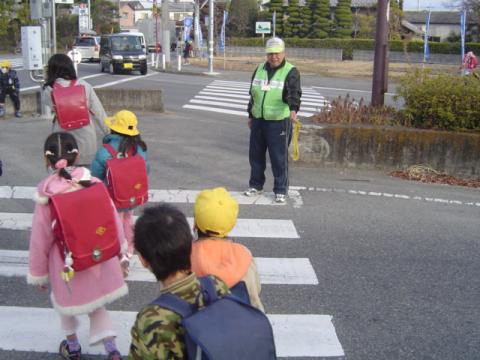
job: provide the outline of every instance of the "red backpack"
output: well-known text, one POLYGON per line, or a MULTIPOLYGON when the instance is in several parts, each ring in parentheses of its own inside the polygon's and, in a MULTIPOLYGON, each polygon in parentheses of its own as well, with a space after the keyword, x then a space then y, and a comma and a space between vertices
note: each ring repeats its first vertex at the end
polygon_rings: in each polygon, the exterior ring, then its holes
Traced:
POLYGON ((64 87, 56 82, 53 85, 51 95, 52 102, 54 106, 56 117, 60 127, 65 130, 71 130, 80 128, 90 124, 89 108, 88 107, 85 89, 84 85, 76 85, 76 80, 72 80, 68 86, 64 87))
POLYGON ((110 197, 103 183, 97 183, 88 187, 75 191, 59 193, 50 197, 50 207, 53 221, 52 228, 54 238, 64 261, 66 256, 70 251, 73 261, 72 266, 74 270, 81 271, 119 255, 120 251, 120 245, 117 232, 116 211, 113 207, 110 197))
POLYGON ((119 157, 117 151, 109 144, 103 144, 104 148, 109 152, 113 159, 106 160, 106 179, 107 187, 117 209, 129 209, 146 203, 148 199, 148 180, 146 163, 143 157, 137 154, 133 155, 133 151, 129 151, 126 157, 119 157))

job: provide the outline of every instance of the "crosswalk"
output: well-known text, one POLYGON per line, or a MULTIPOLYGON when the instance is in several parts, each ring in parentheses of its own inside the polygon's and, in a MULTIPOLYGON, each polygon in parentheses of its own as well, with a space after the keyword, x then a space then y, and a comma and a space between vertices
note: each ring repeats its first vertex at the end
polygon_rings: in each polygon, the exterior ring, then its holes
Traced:
MULTIPOLYGON (((187 104, 183 105, 183 108, 187 109, 229 114, 245 117, 248 116, 247 109, 249 98, 249 91, 250 83, 234 81, 214 80, 195 95, 187 104)), ((302 87, 302 101, 300 110, 298 114, 301 117, 309 117, 319 112, 324 108, 330 106, 327 99, 311 87, 302 87)))
MULTIPOLYGON (((344 351, 336 333, 331 314, 318 314, 289 313, 285 314, 267 314, 273 328, 278 356, 282 358, 297 357, 324 358, 344 356, 344 351)), ((37 353, 40 359, 43 352, 56 353, 63 335, 59 327, 58 316, 52 308, 45 308, 45 302, 38 301, 37 306, 14 306, 10 303, 0 307, 0 318, 2 323, 10 325, 0 327, 0 350, 9 351, 26 351, 37 353)), ((11 241, 7 241, 8 248, 0 238, 0 284, 8 278, 24 279, 28 269, 28 252, 20 240, 26 236, 31 227, 32 212, 18 212, 18 208, 24 210, 26 202, 31 198, 35 188, 31 186, 0 186, 0 234, 8 233, 7 239, 18 238, 18 248, 12 248, 11 241)), ((308 257, 301 258, 255 257, 263 289, 272 285, 281 286, 287 295, 297 286, 320 286, 314 267, 308 257)), ((245 218, 241 217, 230 235, 241 242, 243 238, 258 241, 269 239, 279 247, 287 246, 294 240, 300 247, 302 240, 292 219, 279 219, 245 218)), ((117 342, 122 353, 127 354, 130 341, 130 329, 137 313, 130 309, 120 310, 117 306, 116 311, 111 311, 114 325, 118 332, 117 342)), ((192 204, 198 190, 155 189, 150 191, 150 198, 152 203, 163 201, 179 204, 192 204)), ((252 213, 252 207, 267 208, 271 215, 278 206, 291 206, 276 204, 273 200, 273 194, 265 193, 255 198, 243 197, 240 192, 231 192, 240 202, 240 215, 252 213)), ((142 267, 137 257, 133 257, 130 275, 127 279, 128 284, 141 283, 154 283, 155 279, 151 273, 142 267)), ((94 355, 103 353, 103 346, 88 346, 88 320, 86 316, 81 322, 79 333, 83 353, 94 355)), ((291 190, 290 197, 296 199, 297 207, 302 205, 301 195, 298 190, 291 190)), ((136 293, 132 292, 128 296, 134 298, 136 293)), ((267 310, 270 304, 265 303, 267 310)))

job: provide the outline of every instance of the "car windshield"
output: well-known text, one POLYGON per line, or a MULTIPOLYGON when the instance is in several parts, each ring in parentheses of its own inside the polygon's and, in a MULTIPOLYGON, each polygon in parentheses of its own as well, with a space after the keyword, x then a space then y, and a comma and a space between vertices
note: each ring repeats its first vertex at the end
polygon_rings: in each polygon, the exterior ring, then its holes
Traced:
POLYGON ((112 37, 112 50, 119 51, 124 51, 139 50, 142 48, 141 43, 141 37, 139 36, 114 36, 116 37, 112 37))
POLYGON ((95 42, 94 38, 77 38, 75 44, 77 46, 95 46, 95 42))

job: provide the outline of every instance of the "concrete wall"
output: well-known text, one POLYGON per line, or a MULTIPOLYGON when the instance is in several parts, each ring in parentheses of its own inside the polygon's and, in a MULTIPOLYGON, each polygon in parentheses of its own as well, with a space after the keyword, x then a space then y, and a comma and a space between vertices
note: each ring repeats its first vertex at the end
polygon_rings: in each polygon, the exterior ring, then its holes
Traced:
POLYGON ((480 177, 480 134, 473 134, 388 127, 325 125, 305 124, 302 128, 299 139, 300 161, 349 167, 379 168, 388 170, 405 169, 410 166, 420 164, 427 165, 438 171, 462 177, 480 177))
MULTIPOLYGON (((111 113, 123 109, 127 109, 132 111, 147 112, 164 112, 163 94, 162 90, 147 90, 123 88, 103 88, 95 90, 106 111, 111 113)), ((21 103, 21 111, 27 116, 41 113, 41 108, 40 91, 30 93, 21 93, 20 97, 21 103)), ((7 116, 13 115, 13 105, 7 96, 6 102, 7 116)))
MULTIPOLYGON (((419 63, 423 62, 423 53, 411 52, 406 54, 403 52, 399 52, 389 51, 389 61, 392 62, 415 63, 419 63)), ((430 59, 429 63, 440 64, 444 64, 461 65, 461 56, 454 54, 438 54, 430 53, 430 59)), ((366 50, 353 50, 353 61, 374 61, 374 51, 366 50)))
MULTIPOLYGON (((331 49, 309 48, 288 48, 287 46, 286 51, 287 58, 313 58, 325 60, 336 61, 342 61, 342 49, 331 49)), ((226 56, 265 56, 265 47, 233 46, 226 46, 226 56)), ((221 55, 221 52, 217 53, 221 55)))

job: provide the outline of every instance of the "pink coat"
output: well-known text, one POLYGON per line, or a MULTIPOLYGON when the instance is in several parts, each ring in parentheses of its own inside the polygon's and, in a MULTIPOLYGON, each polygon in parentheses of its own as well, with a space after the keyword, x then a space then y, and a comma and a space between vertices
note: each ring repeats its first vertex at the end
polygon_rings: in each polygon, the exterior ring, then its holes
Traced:
MULTIPOLYGON (((56 174, 53 174, 45 179, 38 185, 35 200, 36 204, 33 217, 29 254, 29 272, 27 276, 27 283, 34 285, 43 285, 50 282, 51 292, 51 300, 54 307, 59 313, 66 315, 73 315, 89 313, 127 294, 128 289, 123 277, 119 259, 115 257, 85 270, 76 272, 72 280, 66 284, 60 277, 64 264, 57 246, 54 242, 51 227, 52 222, 50 210, 48 204, 48 198, 52 195, 64 191, 67 181, 56 174), (49 185, 44 190, 46 181, 49 185)), ((73 170, 71 174, 74 179, 81 180, 91 180, 95 182, 100 182, 97 178, 91 177, 88 169, 80 167, 73 170)), ((123 253, 126 249, 126 243, 121 223, 112 202, 112 210, 117 216, 117 229, 123 253)))

